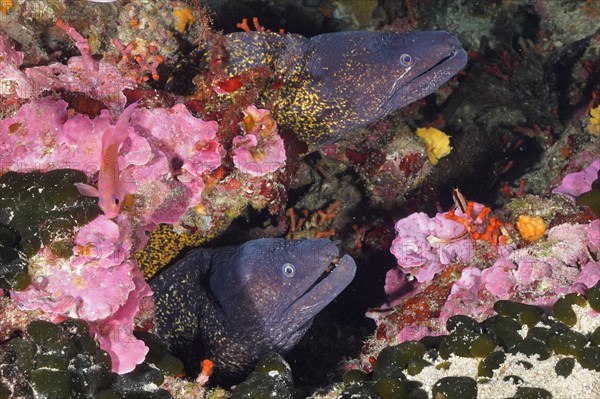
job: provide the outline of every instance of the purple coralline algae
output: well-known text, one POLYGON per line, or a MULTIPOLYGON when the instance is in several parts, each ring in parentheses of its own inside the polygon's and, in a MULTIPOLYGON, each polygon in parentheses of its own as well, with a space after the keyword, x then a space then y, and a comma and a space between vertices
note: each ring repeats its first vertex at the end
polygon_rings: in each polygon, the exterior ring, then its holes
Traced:
POLYGON ((432 218, 421 212, 412 214, 405 218, 399 220, 395 225, 397 236, 392 243, 390 251, 395 256, 402 271, 412 274, 420 283, 431 281, 436 273, 440 272, 447 265, 453 262, 467 262, 472 258, 473 246, 465 227, 461 224, 445 217, 445 213, 439 213, 432 218))
POLYGON ((600 169, 600 159, 597 159, 587 167, 581 171, 568 174, 563 179, 560 185, 553 189, 553 193, 563 194, 572 198, 573 199, 583 193, 591 190, 592 183, 598 178, 598 172, 600 169))
POLYGON ((5 37, 0 38, 0 53, 1 65, 0 79, 8 89, 0 95, 10 97, 17 97, 21 99, 31 99, 40 96, 44 91, 53 90, 63 90, 71 92, 81 92, 99 100, 109 109, 114 116, 119 114, 126 101, 123 90, 135 87, 133 81, 124 77, 119 71, 116 66, 102 60, 96 61, 91 55, 88 41, 72 28, 60 22, 56 24, 67 32, 73 39, 81 54, 70 58, 67 65, 55 63, 49 65, 26 68, 22 71, 18 69, 23 61, 23 54, 9 47, 5 37))

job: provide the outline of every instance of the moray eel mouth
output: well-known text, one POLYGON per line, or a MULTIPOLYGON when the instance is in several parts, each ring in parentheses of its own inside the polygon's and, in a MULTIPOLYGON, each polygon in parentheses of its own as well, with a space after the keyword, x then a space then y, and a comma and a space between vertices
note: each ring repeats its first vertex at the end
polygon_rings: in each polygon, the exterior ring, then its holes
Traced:
POLYGON ((428 80, 431 76, 436 77, 441 74, 444 78, 454 75, 463 68, 467 60, 467 52, 458 45, 456 45, 449 54, 440 60, 435 65, 424 71, 410 81, 412 82, 418 80, 424 76, 422 75, 427 75, 428 80))
POLYGON ((431 62, 427 65, 422 65, 422 71, 402 84, 400 79, 394 87, 388 103, 383 104, 383 108, 392 110, 398 108, 398 105, 403 106, 432 93, 439 87, 464 68, 468 60, 467 53, 461 46, 456 36, 449 34, 444 44, 438 44, 437 49, 431 57, 431 62))
POLYGON ((326 261, 327 262, 322 274, 310 285, 306 291, 290 304, 286 311, 287 316, 299 321, 299 327, 309 324, 314 316, 318 313, 337 297, 350 283, 354 278, 356 271, 356 265, 353 259, 350 255, 344 255, 341 258, 335 255, 326 261))

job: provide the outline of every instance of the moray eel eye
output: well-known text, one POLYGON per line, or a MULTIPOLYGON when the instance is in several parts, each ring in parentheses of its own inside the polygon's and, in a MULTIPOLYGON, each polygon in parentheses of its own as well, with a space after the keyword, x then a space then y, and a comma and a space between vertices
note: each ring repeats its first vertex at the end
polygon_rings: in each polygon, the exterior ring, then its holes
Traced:
POLYGON ((285 276, 290 278, 293 277, 294 277, 296 270, 295 266, 290 263, 286 263, 282 265, 282 271, 285 276))
POLYGON ((413 57, 411 55, 407 54, 402 54, 400 57, 400 62, 403 66, 407 67, 412 65, 413 61, 413 57))
POLYGON ((116 205, 118 206, 120 202, 118 196, 117 198, 115 195, 114 200, 115 205, 116 205))

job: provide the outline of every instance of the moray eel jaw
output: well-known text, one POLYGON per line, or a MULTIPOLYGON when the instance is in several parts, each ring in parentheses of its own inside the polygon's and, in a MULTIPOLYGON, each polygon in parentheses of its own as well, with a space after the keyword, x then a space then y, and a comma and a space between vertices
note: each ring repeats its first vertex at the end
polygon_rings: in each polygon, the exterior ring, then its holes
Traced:
POLYGON ((290 336, 291 343, 286 343, 286 345, 293 346, 309 327, 313 319, 319 312, 336 298, 346 286, 348 286, 353 279, 356 271, 356 266, 354 260, 348 255, 344 255, 338 262, 333 270, 326 272, 322 279, 315 283, 285 310, 281 323, 288 325, 288 329, 296 331, 300 333, 300 337, 296 338, 294 334, 290 336))
POLYGON ((467 63, 467 53, 462 49, 456 36, 447 32, 415 32, 407 39, 409 43, 418 43, 418 45, 408 45, 407 53, 412 59, 410 66, 400 66, 400 70, 404 69, 396 79, 386 100, 382 103, 378 113, 386 114, 411 103, 434 92, 439 87, 462 69, 467 63))
POLYGON ((293 241, 281 239, 261 239, 248 242, 240 246, 234 263, 218 269, 210 278, 210 286, 228 320, 230 325, 243 326, 244 334, 250 333, 262 340, 269 349, 284 352, 290 349, 302 336, 312 321, 313 317, 335 298, 353 279, 356 267, 352 258, 346 254, 331 272, 325 273, 337 257, 340 249, 328 239, 316 239, 293 241))

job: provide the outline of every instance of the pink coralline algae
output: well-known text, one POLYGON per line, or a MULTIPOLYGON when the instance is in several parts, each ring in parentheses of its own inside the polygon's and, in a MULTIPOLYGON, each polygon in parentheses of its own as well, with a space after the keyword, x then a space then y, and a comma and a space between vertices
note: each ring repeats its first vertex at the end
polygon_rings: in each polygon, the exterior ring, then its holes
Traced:
POLYGON ((592 183, 598 178, 598 172, 600 169, 600 159, 597 159, 585 169, 579 172, 571 173, 564 177, 560 185, 553 189, 553 193, 556 193, 566 195, 572 198, 576 197, 583 193, 591 190, 592 183))
POLYGON ((471 259, 473 248, 471 241, 464 226, 452 220, 446 218, 444 213, 438 213, 435 217, 431 218, 424 213, 414 213, 405 218, 399 220, 395 225, 397 236, 393 242, 390 250, 396 257, 401 270, 414 276, 418 282, 428 282, 447 265, 453 262, 466 262, 471 259))
MULTIPOLYGON (((107 176, 118 177, 119 184, 128 185, 123 191, 136 194, 147 206, 136 210, 138 218, 144 223, 149 221, 171 223, 176 223, 188 207, 196 205, 200 200, 204 185, 202 174, 212 171, 221 164, 220 144, 216 140, 217 123, 204 121, 191 115, 184 105, 179 104, 169 109, 132 109, 126 138, 118 153, 118 170, 114 169, 107 176), (174 160, 181 160, 182 168, 173 172, 169 163, 174 160), (169 211, 156 213, 158 208, 169 211), (172 209, 171 205, 176 203, 177 210, 172 209)), ((15 116, 0 121, 0 149, 4 155, 0 161, 0 167, 4 170, 24 171, 69 168, 83 171, 91 178, 99 171, 106 154, 102 152, 102 139, 116 131, 116 125, 107 111, 103 110, 99 116, 93 119, 81 114, 68 118, 67 103, 61 100, 53 100, 45 98, 25 104, 16 112, 15 116)), ((81 188, 84 193, 109 197, 121 188, 114 184, 106 186, 102 192, 81 188)), ((110 212, 109 216, 115 217, 117 212, 110 212)))
POLYGON ((9 40, 0 34, 0 96, 4 96, 7 97, 12 95, 25 98, 26 94, 31 92, 31 86, 27 77, 19 68, 23 61, 23 53, 16 51, 6 43, 9 40))
POLYGON ((268 110, 257 109, 255 106, 249 106, 245 112, 246 116, 244 120, 246 131, 245 136, 236 136, 233 140, 233 160, 234 164, 239 170, 252 176, 262 176, 271 173, 284 166, 286 158, 283 141, 278 134, 276 125, 268 110))
MULTIPOLYGON (((212 171, 221 165, 221 146, 215 139, 218 127, 217 121, 204 121, 191 115, 183 104, 176 104, 170 109, 159 108, 153 109, 141 109, 132 116, 132 126, 145 137, 150 138, 152 142, 160 145, 168 159, 178 159, 182 161, 181 173, 197 177, 208 171, 212 171)), ((192 177, 182 177, 180 174, 179 179, 188 182, 192 177)))
POLYGON ((19 68, 23 60, 23 54, 8 47, 6 37, 0 37, 0 76, 0 96, 13 97, 24 99, 31 99, 40 96, 44 91, 53 90, 61 90, 84 93, 101 101, 111 112, 113 116, 118 115, 127 100, 122 90, 134 88, 134 81, 123 77, 116 66, 102 60, 98 61, 92 58, 89 49, 89 42, 72 28, 61 22, 56 24, 68 33, 74 41, 81 54, 70 58, 67 65, 56 63, 48 65, 25 68, 22 72, 19 68))
POLYGON ((557 294, 562 295, 573 292, 581 293, 586 289, 595 285, 600 279, 600 263, 594 260, 598 253, 599 244, 597 230, 600 224, 596 220, 588 224, 562 224, 549 229, 547 243, 521 248, 497 259, 491 267, 482 270, 474 266, 465 268, 460 277, 455 283, 440 315, 440 319, 444 321, 449 317, 456 314, 465 314, 480 320, 493 314, 493 302, 502 299, 549 307, 557 300, 557 294))
POLYGON ((133 336, 133 320, 140 307, 140 299, 151 295, 151 291, 134 263, 128 260, 131 247, 128 229, 119 226, 127 226, 126 220, 119 220, 119 225, 103 215, 79 229, 75 240, 74 255, 69 259, 59 259, 52 255, 50 251, 42 249, 32 260, 30 268, 32 282, 28 288, 23 291, 11 291, 11 297, 19 308, 27 310, 39 309, 51 315, 56 323, 68 317, 83 319, 90 323, 90 331, 97 337, 101 348, 107 351, 111 356, 113 371, 120 373, 129 372, 144 360, 148 348, 133 336))

